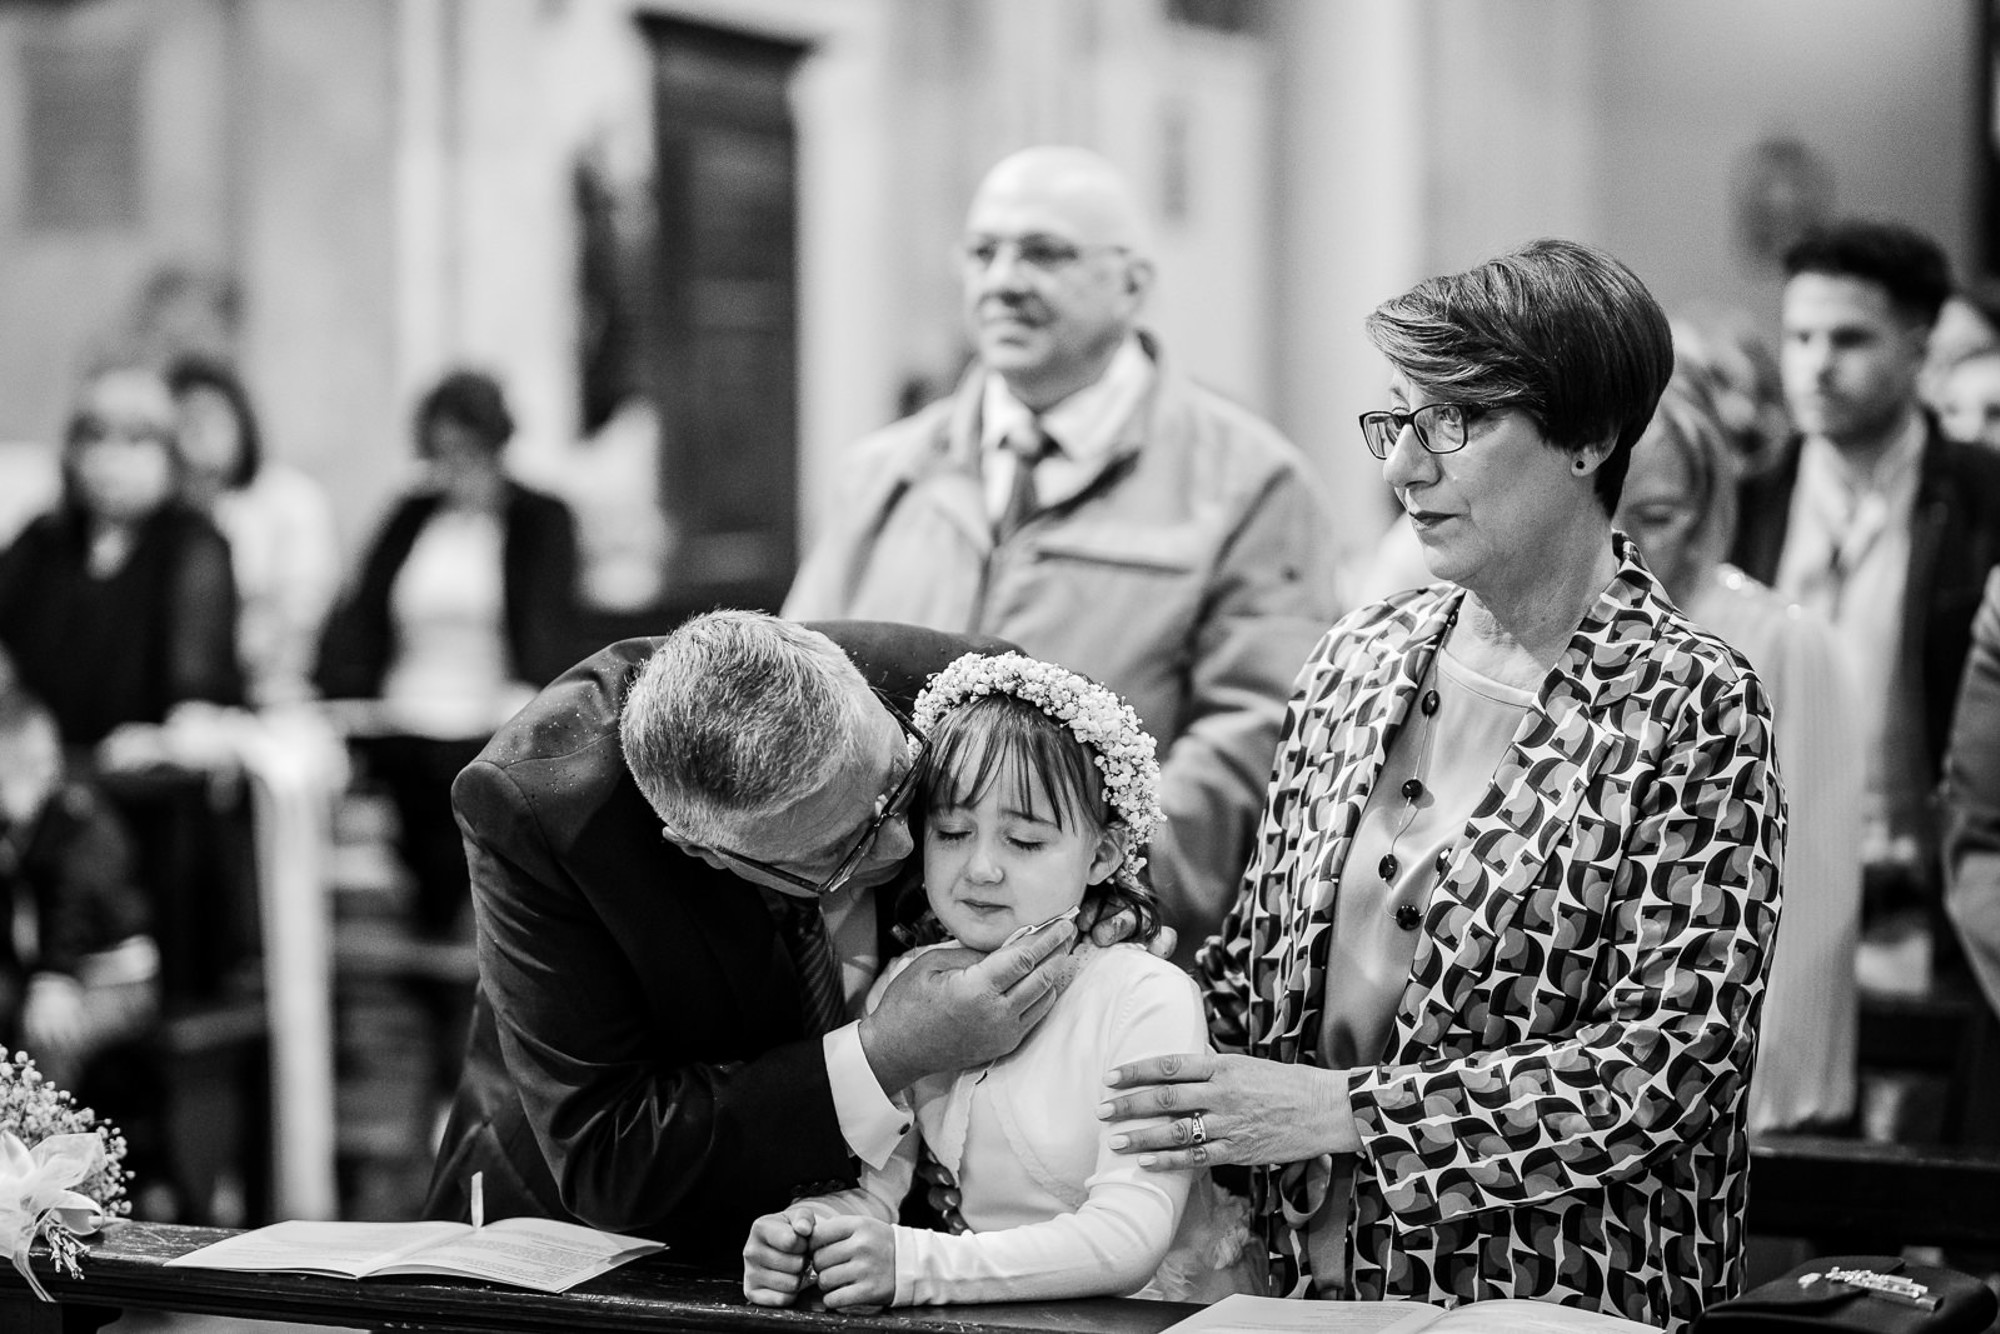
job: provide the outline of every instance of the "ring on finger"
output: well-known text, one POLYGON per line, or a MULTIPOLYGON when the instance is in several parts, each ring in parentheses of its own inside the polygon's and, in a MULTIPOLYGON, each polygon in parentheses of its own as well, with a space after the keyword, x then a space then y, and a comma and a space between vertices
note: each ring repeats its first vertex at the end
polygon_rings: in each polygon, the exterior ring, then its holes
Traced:
POLYGON ((1203 1119, 1203 1115, 1199 1110, 1192 1113, 1188 1119, 1188 1128, 1189 1142, 1195 1146, 1205 1145, 1208 1139, 1208 1133, 1203 1119))

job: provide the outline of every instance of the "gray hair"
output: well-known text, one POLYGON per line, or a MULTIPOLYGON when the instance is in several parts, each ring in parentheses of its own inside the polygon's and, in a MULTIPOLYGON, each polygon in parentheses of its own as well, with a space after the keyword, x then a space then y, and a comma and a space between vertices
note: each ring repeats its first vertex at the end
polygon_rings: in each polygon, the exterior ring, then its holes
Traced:
POLYGON ((827 782, 862 747, 867 719, 864 679, 836 644, 817 631, 758 612, 725 609, 692 618, 669 635, 634 677, 620 716, 620 738, 626 765, 646 799, 676 839, 708 846, 726 845, 748 824, 782 811, 827 782))

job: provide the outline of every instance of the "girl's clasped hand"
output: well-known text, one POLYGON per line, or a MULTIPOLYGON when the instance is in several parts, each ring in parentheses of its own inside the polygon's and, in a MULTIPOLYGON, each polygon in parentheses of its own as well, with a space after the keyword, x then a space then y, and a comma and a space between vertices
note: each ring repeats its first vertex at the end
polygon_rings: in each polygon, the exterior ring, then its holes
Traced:
POLYGON ((808 1288, 817 1287, 828 1310, 856 1310, 888 1306, 895 1294, 895 1245, 892 1225, 859 1215, 820 1217, 807 1207, 795 1206, 784 1212, 762 1216, 753 1225, 745 1251, 744 1294, 754 1305, 789 1306, 808 1288))

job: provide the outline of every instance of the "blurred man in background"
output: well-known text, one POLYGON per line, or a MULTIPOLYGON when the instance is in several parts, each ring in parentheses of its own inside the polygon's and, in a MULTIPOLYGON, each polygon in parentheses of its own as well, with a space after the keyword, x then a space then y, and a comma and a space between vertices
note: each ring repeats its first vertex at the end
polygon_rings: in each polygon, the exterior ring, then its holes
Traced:
POLYGON ((1138 321, 1155 278, 1142 220, 1128 187, 1106 160, 1076 147, 1035 147, 992 168, 973 201, 960 251, 966 319, 978 358, 954 394, 861 441, 846 471, 848 490, 791 589, 788 617, 885 619, 999 637, 1093 677, 1126 697, 1164 747, 1162 800, 1169 820, 1152 847, 1153 880, 1167 917, 1191 952, 1235 899, 1293 674, 1336 613, 1331 516, 1298 451, 1258 417, 1181 377, 1138 321))
POLYGON ((1743 569, 1830 620, 1855 680, 1867 769, 1864 796, 1864 929, 1885 943, 1913 941, 1913 954, 1893 954, 1896 986, 1919 989, 1927 982, 1926 942, 1950 955, 1949 932, 1938 932, 1937 829, 1933 802, 1975 611, 1987 571, 2000 561, 2000 454, 1946 440, 1919 401, 1918 389, 1933 326, 1951 289, 1946 259, 1933 240, 1902 225, 1856 220, 1807 233, 1786 255, 1781 362, 1788 405, 1798 432, 1769 471, 1746 481, 1733 558, 1743 569))

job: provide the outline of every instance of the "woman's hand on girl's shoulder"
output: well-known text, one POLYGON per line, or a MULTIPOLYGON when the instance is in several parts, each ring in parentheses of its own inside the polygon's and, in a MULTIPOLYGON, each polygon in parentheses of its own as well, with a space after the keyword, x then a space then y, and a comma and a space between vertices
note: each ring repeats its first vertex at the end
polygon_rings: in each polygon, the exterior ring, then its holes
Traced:
POLYGON ((1109 1142, 1115 1153, 1138 1156, 1141 1166, 1162 1171, 1225 1164, 1269 1165, 1307 1160, 1328 1153, 1357 1151, 1359 1138, 1343 1072, 1240 1055, 1194 1052, 1146 1059, 1115 1068, 1106 1076, 1113 1093, 1099 1107, 1099 1118, 1113 1123, 1155 1120, 1156 1124, 1122 1126, 1109 1142))

